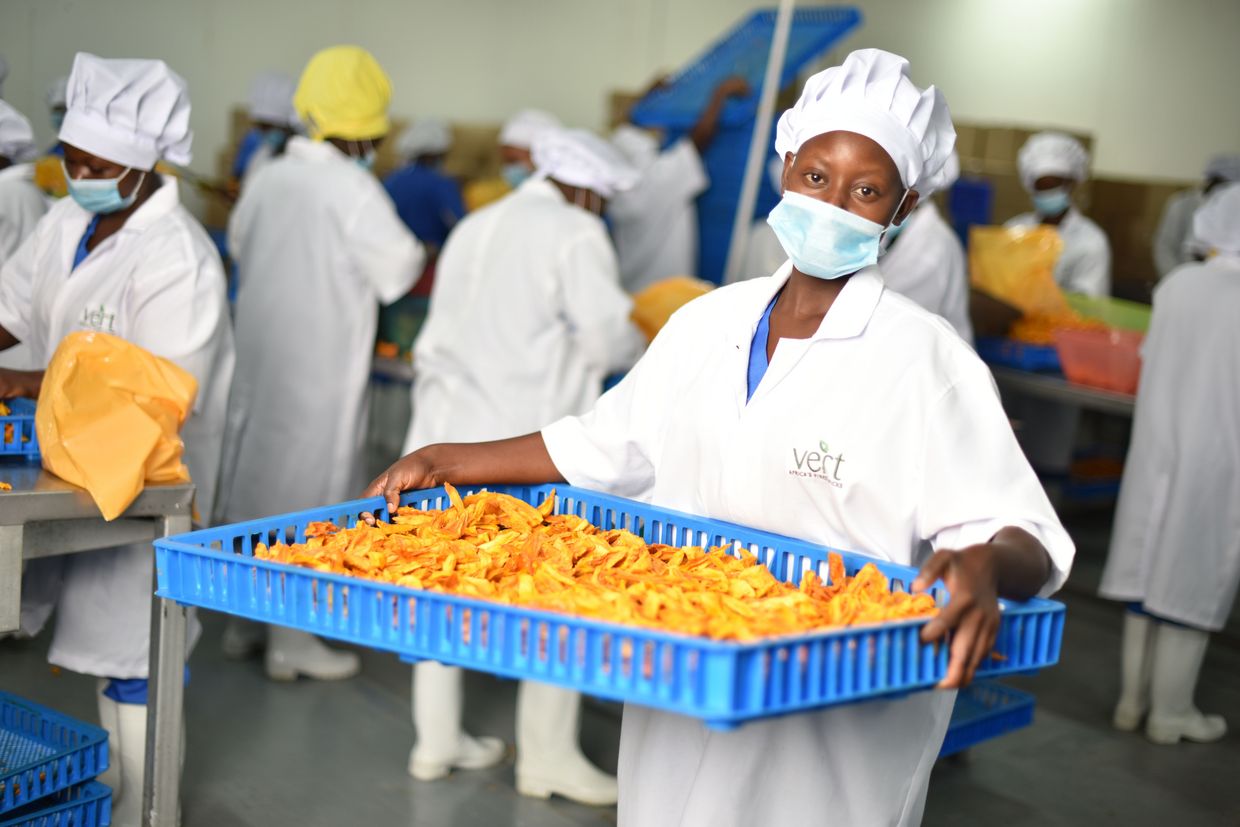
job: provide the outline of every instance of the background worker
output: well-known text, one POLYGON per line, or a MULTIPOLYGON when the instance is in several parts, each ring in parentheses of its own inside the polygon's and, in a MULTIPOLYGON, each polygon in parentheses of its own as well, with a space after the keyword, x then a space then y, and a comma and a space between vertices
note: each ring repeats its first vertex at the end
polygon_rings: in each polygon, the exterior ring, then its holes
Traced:
POLYGON ((387 176, 383 183, 396 208, 397 214, 414 235, 433 253, 441 249, 450 231, 466 213, 458 183, 442 171, 443 162, 452 145, 452 134, 448 124, 436 119, 426 118, 415 122, 402 133, 397 144, 397 151, 405 165, 387 176))
MULTIPOLYGON (((22 242, 30 235, 47 209, 46 199, 34 180, 34 165, 27 162, 34 152, 34 137, 30 122, 13 107, 4 101, 0 101, 0 268, 15 255, 22 242)), ((0 367, 24 370, 40 367, 33 359, 30 347, 22 342, 0 353, 0 367)))
MULTIPOLYGON (((256 172, 246 185, 229 221, 229 248, 240 270, 235 312, 238 366, 231 392, 224 455, 224 489, 218 511, 220 521, 233 522, 342 501, 356 491, 359 454, 365 430, 368 382, 380 304, 388 304, 407 293, 421 271, 425 251, 396 215, 390 199, 370 170, 376 147, 388 131, 389 77, 367 51, 354 46, 333 46, 314 55, 302 75, 293 101, 310 135, 290 137, 285 153, 256 172)), ((331 650, 308 633, 270 626, 265 657, 265 671, 272 680, 292 680, 299 676, 328 680, 351 677, 359 668, 357 654, 331 650)), ((262 646, 263 636, 253 624, 232 623, 224 638, 225 653, 240 658, 262 646)))
MULTIPOLYGON (((185 166, 191 159, 190 103, 186 83, 159 60, 106 59, 78 52, 69 81, 66 114, 60 133, 70 196, 54 204, 0 273, 0 349, 25 342, 39 370, 0 370, 0 398, 39 395, 44 369, 65 334, 90 329, 118 336, 178 364, 197 379, 198 390, 191 415, 182 428, 186 462, 197 491, 197 511, 209 515, 216 492, 229 382, 235 361, 222 264, 205 230, 180 203, 177 181, 153 171, 160 160, 185 166)), ((149 542, 89 554, 41 560, 26 573, 40 579, 56 599, 56 623, 48 659, 53 665, 99 678, 99 719, 109 735, 110 767, 102 780, 113 788, 113 825, 132 827, 139 825, 146 741, 148 660, 152 593, 152 556, 149 542)), ((22 614, 41 626, 51 606, 22 614)), ((190 622, 190 645, 200 633, 196 619, 190 622)))
POLYGON ((1018 153, 1017 164, 1021 182, 1033 201, 1034 211, 1016 216, 1007 222, 1007 227, 1046 225, 1054 227, 1062 239, 1063 249, 1054 269, 1055 280, 1063 290, 1097 297, 1110 295, 1111 281, 1111 253, 1108 239, 1099 226, 1081 213, 1072 200, 1073 190, 1089 176, 1089 155, 1079 141, 1063 133, 1047 131, 1032 135, 1018 153))
POLYGON ((1176 193, 1166 203, 1156 231, 1153 243, 1153 254, 1158 277, 1162 278, 1181 265, 1196 260, 1191 249, 1192 225, 1194 214, 1204 203, 1208 195, 1221 184, 1240 182, 1240 153, 1218 154, 1208 161, 1203 172, 1203 181, 1199 186, 1176 193))
POLYGON ((254 76, 249 90, 248 111, 251 124, 241 141, 232 165, 231 176, 237 187, 250 175, 263 165, 282 154, 289 138, 296 130, 298 122, 292 101, 295 85, 293 79, 283 72, 266 71, 254 76))
POLYGON ((531 149, 534 140, 544 130, 562 127, 559 119, 547 112, 537 109, 525 109, 517 112, 506 120, 500 129, 498 151, 501 168, 499 178, 472 182, 464 189, 464 201, 469 211, 473 211, 497 200, 515 189, 533 174, 534 170, 531 149))
MULTIPOLYGON (((569 414, 587 411, 601 393, 604 376, 632 365, 643 350, 644 339, 629 319, 633 301, 620 288, 616 258, 601 218, 609 199, 636 183, 637 173, 607 142, 588 132, 545 129, 534 139, 532 159, 537 171, 511 194, 461 221, 444 248, 426 324, 415 345, 414 363, 418 366, 407 452, 432 443, 497 439, 522 434, 569 414)), ((554 793, 587 804, 613 804, 616 799, 616 780, 594 767, 583 755, 577 741, 580 695, 548 684, 524 681, 518 694, 516 783, 519 793, 545 798, 554 793)), ((471 769, 493 765, 503 756, 503 745, 494 738, 473 738, 462 730, 462 672, 457 668, 429 662, 414 666, 413 712, 417 741, 410 755, 409 771, 416 779, 440 779, 454 768, 471 769)))

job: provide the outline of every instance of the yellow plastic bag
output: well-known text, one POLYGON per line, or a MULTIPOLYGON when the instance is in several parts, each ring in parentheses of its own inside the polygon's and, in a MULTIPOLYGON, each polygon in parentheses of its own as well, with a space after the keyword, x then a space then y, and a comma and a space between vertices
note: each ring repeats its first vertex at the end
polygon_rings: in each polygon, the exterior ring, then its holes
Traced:
POLYGON ((45 469, 89 492, 106 520, 117 518, 134 501, 146 483, 170 483, 191 481, 182 459, 183 445, 178 432, 192 409, 197 390, 196 378, 178 366, 122 339, 103 333, 75 332, 62 339, 45 374, 36 412, 36 426, 45 469))
POLYGON ((969 259, 971 283, 973 287, 1021 311, 1025 316, 1050 317, 1070 315, 1071 311, 1062 292, 1054 279, 1054 267, 1062 251, 1063 243, 1057 231, 1047 226, 1018 227, 1012 228, 975 226, 970 229, 969 244, 969 259))
POLYGON ((712 290, 715 286, 708 282, 688 276, 675 276, 655 283, 635 295, 631 319, 651 341, 667 322, 672 314, 684 305, 712 290))

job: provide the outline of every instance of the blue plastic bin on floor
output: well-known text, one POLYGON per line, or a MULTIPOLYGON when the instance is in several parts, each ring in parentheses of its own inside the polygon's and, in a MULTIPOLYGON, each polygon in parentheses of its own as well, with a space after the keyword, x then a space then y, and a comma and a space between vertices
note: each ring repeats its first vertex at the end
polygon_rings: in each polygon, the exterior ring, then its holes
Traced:
POLYGON ((46 798, 0 816, 0 827, 107 827, 111 822, 111 789, 102 783, 92 781, 54 794, 46 798))
POLYGON ((989 364, 1034 372, 1048 372, 1057 373, 1061 371, 1061 365, 1057 349, 1052 345, 1043 346, 1030 344, 1007 338, 993 337, 983 337, 977 339, 975 343, 976 352, 981 359, 989 364))
POLYGON ((102 729, 73 719, 36 703, 5 692, 0 692, 0 820, 4 819, 10 811, 96 777, 106 769, 108 764, 107 734, 102 729))
POLYGON ((983 742, 1030 725, 1033 719, 1035 700, 1033 695, 992 681, 977 681, 958 693, 950 724, 939 757, 950 756, 983 742))
POLYGON ((4 401, 11 411, 10 415, 0 417, 0 457, 15 457, 33 460, 41 458, 35 424, 36 402, 22 397, 4 401), (11 435, 9 432, 8 425, 12 425, 11 435))
MULTIPOLYGON (((504 676, 549 682, 608 699, 640 704, 698 718, 719 729, 751 720, 931 688, 946 674, 948 648, 921 644, 919 637, 925 618, 743 642, 719 641, 397 586, 252 558, 255 544, 303 540, 307 523, 324 520, 351 527, 365 510, 386 519, 386 505, 378 497, 156 540, 157 595, 187 604, 298 629, 416 659, 428 659, 504 676)), ((828 579, 828 549, 807 542, 567 486, 493 486, 492 490, 537 504, 556 489, 555 512, 576 514, 603 529, 626 528, 650 543, 746 548, 784 581, 798 582, 809 569, 828 579)), ((1004 601, 995 656, 978 671, 985 675, 1031 671, 1058 661, 1065 610, 1060 603, 1037 599, 1021 604, 1004 601)), ((873 561, 897 589, 906 589, 916 570, 841 551, 849 575, 873 561)), ((446 509, 449 499, 441 489, 407 493, 400 502, 421 509, 446 509)), ((947 597, 940 583, 932 592, 942 603, 947 597)))

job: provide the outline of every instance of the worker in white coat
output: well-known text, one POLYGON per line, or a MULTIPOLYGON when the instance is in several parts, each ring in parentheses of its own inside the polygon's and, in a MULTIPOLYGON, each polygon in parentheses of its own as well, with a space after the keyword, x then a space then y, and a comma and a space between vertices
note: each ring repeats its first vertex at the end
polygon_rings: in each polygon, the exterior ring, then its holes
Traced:
MULTIPOLYGON (((443 249, 426 324, 415 345, 413 411, 406 451, 441 442, 472 442, 520 436, 567 415, 586 412, 600 395, 604 377, 632 366, 644 348, 645 340, 630 319, 632 301, 620 287, 617 261, 601 217, 608 200, 636 183, 638 173, 608 143, 588 132, 550 129, 539 134, 532 149, 537 172, 510 195, 461 221, 443 249)), ((581 752, 577 738, 580 695, 548 684, 522 682, 518 697, 516 784, 521 793, 544 798, 554 793, 588 804, 615 804, 616 780, 594 767, 581 752)), ((462 670, 427 662, 414 669, 413 713, 417 742, 410 755, 409 772, 423 781, 443 777, 453 768, 481 768, 498 762, 504 745, 495 738, 473 738, 461 729, 462 670)))
POLYGON ((1153 254, 1158 277, 1162 278, 1181 265, 1196 260, 1192 247, 1192 223, 1194 214, 1204 203, 1208 195, 1221 184, 1240 182, 1240 153, 1214 155, 1206 164, 1201 185, 1174 194, 1168 199, 1160 219, 1153 242, 1153 254))
POLYGON ((233 162, 231 176, 239 185, 260 168, 283 153, 288 140, 300 125, 292 100, 297 85, 292 78, 280 71, 263 71, 252 79, 248 97, 248 113, 251 125, 242 139, 233 162))
MULTIPOLYGON (((30 123, 18 110, 0 99, 0 267, 15 254, 21 244, 33 231, 37 223, 47 210, 47 202, 41 189, 35 184, 33 164, 27 162, 35 152, 33 131, 30 123)), ((20 343, 0 353, 0 367, 26 370, 38 367, 27 344, 20 343)))
POLYGON ((1143 346, 1143 361, 1130 448, 1125 467, 1110 550, 1100 589, 1102 596, 1126 602, 1121 655, 1121 695, 1112 720, 1119 730, 1134 731, 1145 721, 1145 733, 1153 743, 1172 744, 1184 739, 1201 742, 1220 740, 1228 731, 1222 716, 1202 714, 1192 701, 1210 633, 1224 628, 1240 583, 1240 537, 1234 512, 1240 496, 1240 326, 1240 183, 1217 188, 1194 218, 1193 233, 1212 249, 1207 262, 1183 264, 1155 289, 1151 324, 1143 346))
MULTIPOLYGON (((390 81, 373 57, 359 47, 339 46, 320 51, 309 62, 300 79, 294 102, 310 136, 293 135, 283 155, 262 167, 246 185, 229 221, 229 248, 240 270, 235 310, 238 368, 232 387, 224 455, 224 489, 217 513, 222 521, 235 522, 342 501, 357 492, 359 453, 365 430, 368 383, 380 304, 389 304, 408 292, 423 267, 424 249, 402 223, 381 184, 370 171, 377 144, 389 130, 390 81)), ((266 638, 265 669, 272 680, 341 679, 355 675, 360 665, 355 653, 331 650, 308 633, 272 626, 266 638)), ((238 658, 262 647, 263 637, 253 625, 231 623, 224 638, 225 654, 238 658)))
POLYGON ((1072 201, 1072 193, 1076 186, 1086 180, 1089 174, 1089 155, 1079 141, 1066 134, 1048 131, 1035 134, 1022 146, 1017 158, 1018 172, 1023 186, 1030 195, 1035 210, 1017 216, 1007 222, 1008 227, 1046 225, 1055 228, 1063 241, 1062 253, 1054 268, 1055 280, 1063 290, 1098 297, 1109 296, 1111 284, 1111 249, 1106 235, 1096 223, 1082 214, 1072 201))
POLYGON ((893 226, 888 235, 889 245, 879 262, 886 287, 911 299, 927 310, 946 319, 966 342, 972 343, 973 335, 969 312, 969 287, 966 255, 963 247, 953 228, 947 223, 930 197, 935 192, 949 188, 959 176, 959 161, 954 152, 936 179, 928 183, 919 204, 903 223, 893 226))
POLYGON ((729 99, 749 95, 750 89, 742 77, 729 77, 718 85, 694 126, 686 135, 662 150, 654 134, 630 124, 623 124, 613 133, 612 142, 642 174, 638 184, 612 201, 608 213, 619 259, 622 285, 630 293, 637 294, 650 285, 674 276, 698 275, 699 228, 695 201, 711 184, 702 156, 716 136, 724 106, 729 99))
MULTIPOLYGON (((430 445, 396 462, 367 492, 395 501, 399 491, 452 481, 464 484, 558 480, 623 496, 639 494, 654 505, 766 529, 838 548, 860 549, 901 564, 923 564, 915 589, 942 577, 952 600, 923 632, 923 640, 937 640, 954 628, 944 689, 965 685, 992 647, 999 618, 997 595, 1018 598, 1053 592, 1066 578, 1074 549, 1016 443, 988 370, 946 322, 884 287, 876 263, 883 234, 916 206, 922 181, 936 174, 953 148, 954 130, 941 93, 913 85, 905 59, 873 49, 851 53, 842 65, 811 76, 798 102, 779 119, 776 148, 785 159, 782 199, 770 218, 791 260, 771 276, 721 288, 683 307, 663 329, 639 364, 585 416, 569 417, 522 437, 482 445, 430 445)), ((920 821, 930 772, 948 724, 956 693, 938 691, 762 721, 727 732, 710 731, 700 721, 633 705, 624 708, 619 765, 619 823, 625 827, 765 825, 915 825, 920 821)))
MULTIPOLYGON (((41 369, 47 365, 62 338, 73 331, 94 330, 116 335, 180 365, 194 376, 199 387, 191 414, 182 430, 186 463, 197 489, 197 511, 208 515, 215 495, 227 397, 234 361, 222 263, 205 230, 179 202, 177 180, 154 172, 157 161, 186 165, 191 159, 190 103, 185 82, 159 60, 110 60, 79 52, 70 75, 67 113, 60 132, 70 195, 53 206, 0 273, 0 347, 26 342, 41 369)), ((114 789, 113 824, 136 827, 140 810, 145 749, 146 695, 152 591, 152 549, 148 542, 65 559, 49 661, 59 667, 101 678, 100 717, 109 734, 111 766, 104 778, 114 789)), ((0 371, 0 396, 39 394, 42 369, 29 372, 0 371)), ((197 622, 191 622, 191 642, 198 632, 197 622)))

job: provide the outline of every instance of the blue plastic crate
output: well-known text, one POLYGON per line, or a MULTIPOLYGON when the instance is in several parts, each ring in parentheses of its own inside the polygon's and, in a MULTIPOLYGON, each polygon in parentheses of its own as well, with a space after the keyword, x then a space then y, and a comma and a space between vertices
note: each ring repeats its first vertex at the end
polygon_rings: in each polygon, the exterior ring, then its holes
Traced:
MULTIPOLYGON (((919 642, 924 618, 743 642, 717 641, 407 588, 252 558, 256 543, 301 542, 309 522, 328 521, 351 527, 365 510, 387 518, 386 505, 377 497, 156 540, 158 596, 395 653, 407 659, 429 659, 504 676, 553 683, 604 698, 658 708, 701 719, 715 728, 727 728, 751 720, 930 688, 945 676, 949 651, 919 642)), ((557 489, 556 512, 576 514, 603 529, 626 528, 652 543, 745 548, 781 578, 795 583, 810 569, 828 578, 828 548, 771 533, 693 516, 568 486, 537 485, 492 487, 535 504, 557 489)), ((987 675, 1029 671, 1058 662, 1065 610, 1060 603, 1037 599, 1021 604, 1004 601, 995 656, 978 671, 987 675)), ((873 561, 897 589, 905 589, 915 576, 915 569, 841 551, 849 574, 873 561)), ((438 489, 405 494, 400 502, 425 510, 448 507, 447 494, 438 489)), ((940 583, 932 592, 942 602, 947 596, 940 583)))
POLYGON ((33 460, 40 458, 40 453, 35 424, 36 403, 32 400, 24 398, 14 398, 5 402, 12 413, 7 416, 0 416, 0 457, 19 457, 33 460), (13 425, 11 438, 6 438, 7 426, 13 425))
POLYGON ((948 193, 948 210, 952 227, 964 246, 968 247, 969 227, 976 225, 992 225, 994 190, 993 182, 987 179, 965 176, 961 176, 948 193))
POLYGON ((111 789, 102 783, 91 781, 82 785, 70 788, 6 814, 0 818, 0 827, 106 827, 111 824, 111 789))
POLYGON ((108 764, 107 735, 102 729, 76 720, 36 703, 5 692, 0 692, 0 815, 93 778, 104 771, 108 764))
POLYGON ((977 744, 1030 725, 1033 720, 1035 700, 1033 695, 992 681, 978 681, 958 693, 950 724, 939 755, 945 757, 960 752, 977 744))
POLYGON ((976 340, 975 349, 980 358, 989 364, 1035 372, 1061 372, 1061 366, 1057 349, 1052 345, 1045 346, 1029 344, 1010 339, 998 337, 984 337, 976 340))

